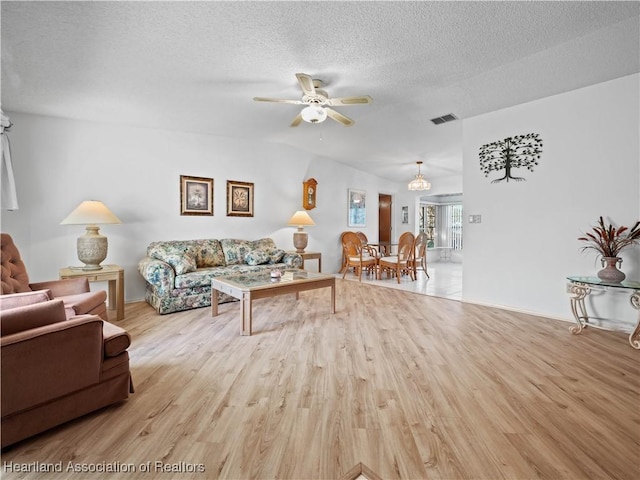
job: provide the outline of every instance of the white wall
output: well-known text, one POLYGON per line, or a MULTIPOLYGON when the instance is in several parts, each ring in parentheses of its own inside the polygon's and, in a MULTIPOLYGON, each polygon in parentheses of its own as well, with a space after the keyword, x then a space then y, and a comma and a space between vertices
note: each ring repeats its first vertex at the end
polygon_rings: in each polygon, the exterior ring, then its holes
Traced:
MULTIPOLYGON (((631 226, 640 216, 639 74, 622 78, 465 120, 463 124, 464 150, 464 210, 466 219, 473 214, 482 214, 482 224, 465 224, 465 256, 463 278, 463 297, 465 301, 496 305, 567 319, 571 318, 565 279, 567 275, 595 276, 600 267, 594 256, 581 253, 577 237, 594 225, 601 214, 617 224, 631 226), (485 178, 480 169, 478 154, 481 145, 510 136, 527 133, 540 133, 544 143, 541 160, 533 172, 518 168, 514 174, 525 177, 527 181, 491 183, 502 171, 485 178)), ((627 295, 610 294, 605 296, 591 295, 592 306, 601 316, 625 318, 635 324, 637 313, 630 308, 627 295)), ((640 247, 635 247, 623 253, 623 270, 630 279, 640 280, 640 247)))
MULTIPOLYGON (((14 212, 2 211, 2 231, 12 235, 25 259, 32 282, 57 278, 59 267, 81 264, 76 255, 76 238, 84 232, 83 226, 64 226, 59 223, 84 199, 102 200, 122 221, 122 225, 103 225, 100 230, 109 239, 109 252, 105 263, 117 263, 125 268, 126 301, 136 301, 144 298, 144 283, 137 271, 137 263, 145 255, 147 244, 157 240, 234 237, 250 239, 271 236, 282 249, 293 249, 292 235, 296 228, 287 226, 287 222, 295 210, 302 209, 302 181, 313 176, 318 182, 317 208, 309 211, 317 226, 307 228, 309 239, 308 251, 322 251, 324 272, 337 272, 341 261, 340 233, 347 228, 347 188, 366 189, 368 204, 366 234, 376 240, 378 231, 377 200, 379 192, 395 194, 402 186, 323 158, 316 158, 288 147, 220 137, 79 121, 8 112, 14 124, 10 135, 20 209, 14 212), (214 178, 214 216, 180 216, 179 175, 188 175, 214 178), (254 218, 226 217, 226 180, 255 182, 254 218)), ((100 284, 92 284, 92 288, 105 288, 100 284)))

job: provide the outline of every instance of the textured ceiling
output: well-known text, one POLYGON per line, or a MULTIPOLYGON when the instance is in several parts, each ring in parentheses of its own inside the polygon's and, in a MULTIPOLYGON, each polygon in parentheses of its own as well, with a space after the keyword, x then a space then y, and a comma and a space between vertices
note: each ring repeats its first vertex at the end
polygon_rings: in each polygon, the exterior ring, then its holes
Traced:
POLYGON ((424 160, 423 172, 430 180, 462 173, 462 130, 460 121, 434 126, 429 119, 453 112, 461 119, 605 81, 640 71, 640 3, 634 2, 77 2, 1 2, 2 69, 2 106, 4 110, 263 140, 289 145, 397 181, 408 181, 416 172, 415 161, 424 160), (356 122, 348 128, 333 121, 289 127, 301 106, 252 101, 253 96, 299 99, 303 95, 294 76, 299 71, 323 80, 330 96, 371 95, 373 104, 335 108, 356 122))

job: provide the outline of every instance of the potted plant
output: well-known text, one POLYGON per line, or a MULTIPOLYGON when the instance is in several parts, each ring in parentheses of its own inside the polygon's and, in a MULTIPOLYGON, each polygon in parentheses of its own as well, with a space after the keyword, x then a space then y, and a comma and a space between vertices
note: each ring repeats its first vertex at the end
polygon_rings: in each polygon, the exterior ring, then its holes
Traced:
POLYGON ((607 225, 604 221, 602 216, 599 216, 598 225, 592 228, 591 232, 586 233, 586 235, 577 239, 587 243, 581 249, 582 251, 595 250, 601 258, 601 263, 604 269, 599 271, 597 275, 602 280, 615 283, 622 282, 627 276, 616 267, 622 263, 622 259, 619 256, 622 250, 629 246, 640 243, 640 221, 637 221, 631 229, 624 226, 614 227, 611 223, 607 225))

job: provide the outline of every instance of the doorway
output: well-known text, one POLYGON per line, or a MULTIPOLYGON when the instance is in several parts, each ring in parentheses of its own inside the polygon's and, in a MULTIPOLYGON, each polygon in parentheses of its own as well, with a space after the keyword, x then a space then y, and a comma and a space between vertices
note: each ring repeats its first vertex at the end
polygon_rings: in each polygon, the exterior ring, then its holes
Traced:
POLYGON ((392 199, 391 195, 385 194, 379 194, 379 229, 378 236, 379 242, 392 242, 391 233, 392 228, 391 223, 392 216, 391 212, 392 208, 392 199))

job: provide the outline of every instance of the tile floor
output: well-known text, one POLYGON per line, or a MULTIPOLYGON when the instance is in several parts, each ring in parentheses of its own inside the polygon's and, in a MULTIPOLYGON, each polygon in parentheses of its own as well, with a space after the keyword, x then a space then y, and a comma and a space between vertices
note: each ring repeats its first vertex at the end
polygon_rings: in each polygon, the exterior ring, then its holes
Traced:
MULTIPOLYGON (((377 280, 373 275, 362 274, 362 282, 392 288, 461 301, 462 295, 462 264, 451 262, 434 262, 428 264, 427 269, 430 278, 427 278, 422 270, 418 270, 417 280, 413 281, 407 276, 403 276, 399 285, 395 278, 387 278, 384 274, 382 280, 377 280)), ((358 281, 358 277, 354 275, 352 271, 349 271, 344 279, 358 281)), ((337 274, 341 278, 343 274, 337 274)))

